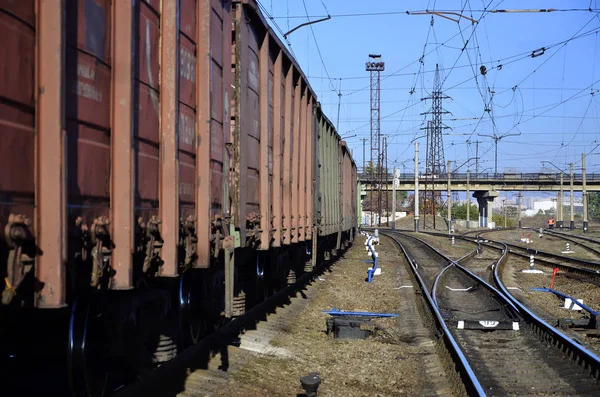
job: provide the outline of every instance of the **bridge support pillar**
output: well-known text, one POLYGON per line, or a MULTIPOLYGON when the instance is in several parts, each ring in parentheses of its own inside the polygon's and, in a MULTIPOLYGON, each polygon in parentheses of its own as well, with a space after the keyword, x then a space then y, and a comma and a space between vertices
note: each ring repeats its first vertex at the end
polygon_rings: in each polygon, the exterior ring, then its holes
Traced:
POLYGON ((489 227, 492 217, 492 203, 495 197, 499 197, 499 193, 495 191, 477 191, 473 193, 473 197, 477 199, 478 203, 479 211, 479 227, 489 227))

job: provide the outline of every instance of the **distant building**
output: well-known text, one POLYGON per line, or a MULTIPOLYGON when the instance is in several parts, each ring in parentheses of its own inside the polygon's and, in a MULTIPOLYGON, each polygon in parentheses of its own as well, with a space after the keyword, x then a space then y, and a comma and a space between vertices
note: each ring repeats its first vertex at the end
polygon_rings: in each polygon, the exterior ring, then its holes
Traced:
POLYGON ((532 208, 535 212, 536 213, 540 210, 544 211, 555 210, 556 210, 556 201, 550 200, 544 200, 542 201, 535 201, 533 204, 533 208, 532 208))

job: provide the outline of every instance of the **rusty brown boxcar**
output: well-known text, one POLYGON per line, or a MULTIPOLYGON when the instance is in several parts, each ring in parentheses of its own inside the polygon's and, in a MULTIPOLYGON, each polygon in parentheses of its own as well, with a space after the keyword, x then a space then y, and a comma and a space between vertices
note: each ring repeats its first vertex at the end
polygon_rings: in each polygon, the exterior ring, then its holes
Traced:
MULTIPOLYGON (((353 240, 357 225, 357 172, 349 150, 321 110, 315 94, 300 67, 265 20, 255 0, 5 0, 0 3, 0 64, 4 73, 0 78, 0 270, 3 283, 0 310, 0 357, 30 354, 31 339, 58 346, 67 337, 69 387, 75 395, 95 396, 116 389, 156 363, 166 361, 227 318, 234 317, 336 254, 353 240), (47 330, 45 339, 33 335, 40 327, 47 330)), ((20 388, 36 386, 17 377, 20 388)))

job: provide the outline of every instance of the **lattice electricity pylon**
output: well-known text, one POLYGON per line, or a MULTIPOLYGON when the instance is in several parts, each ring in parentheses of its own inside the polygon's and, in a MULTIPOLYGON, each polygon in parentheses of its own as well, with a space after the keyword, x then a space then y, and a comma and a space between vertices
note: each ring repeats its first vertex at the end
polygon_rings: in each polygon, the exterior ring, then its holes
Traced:
POLYGON ((377 182, 377 207, 379 223, 381 223, 382 203, 382 190, 381 192, 383 174, 380 127, 380 74, 385 68, 384 62, 380 61, 381 54, 369 54, 369 58, 374 60, 366 63, 366 71, 370 71, 370 118, 371 132, 370 137, 371 151, 370 155, 371 167, 371 179, 372 187, 377 182))
POLYGON ((422 100, 432 99, 432 105, 431 110, 420 114, 432 114, 431 126, 428 124, 427 130, 428 134, 427 144, 426 167, 426 172, 436 176, 446 172, 446 168, 443 143, 443 138, 442 133, 444 129, 449 129, 450 127, 444 125, 442 121, 442 115, 450 112, 444 110, 442 104, 442 99, 449 99, 450 97, 443 95, 442 90, 441 81, 439 73, 439 65, 436 64, 436 70, 432 95, 428 97, 422 98, 422 100))
MULTIPOLYGON (((427 129, 426 166, 426 178, 431 178, 433 184, 435 178, 446 172, 446 167, 443 143, 443 130, 450 128, 444 125, 442 121, 442 115, 449 112, 444 110, 442 104, 442 100, 450 98, 442 94, 442 86, 439 71, 439 66, 437 63, 433 90, 431 96, 422 98, 422 100, 432 99, 432 108, 427 112, 421 113, 421 115, 428 114, 432 114, 432 120, 428 121, 427 127, 421 129, 427 129)), ((435 215, 442 202, 441 197, 441 192, 434 192, 433 188, 430 196, 426 190, 425 195, 425 209, 424 216, 430 207, 433 217, 433 227, 435 230, 435 215)))

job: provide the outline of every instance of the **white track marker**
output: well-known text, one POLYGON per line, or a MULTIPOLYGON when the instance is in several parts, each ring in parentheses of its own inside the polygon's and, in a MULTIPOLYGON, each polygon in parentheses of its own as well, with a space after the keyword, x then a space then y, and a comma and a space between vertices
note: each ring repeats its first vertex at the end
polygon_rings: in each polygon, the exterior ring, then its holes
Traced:
POLYGON ((468 291, 473 288, 472 286, 465 289, 454 289, 448 286, 446 286, 444 287, 452 291, 464 292, 468 291))

